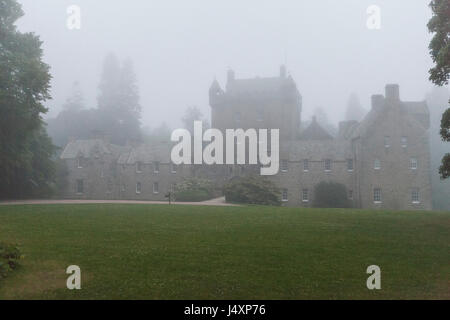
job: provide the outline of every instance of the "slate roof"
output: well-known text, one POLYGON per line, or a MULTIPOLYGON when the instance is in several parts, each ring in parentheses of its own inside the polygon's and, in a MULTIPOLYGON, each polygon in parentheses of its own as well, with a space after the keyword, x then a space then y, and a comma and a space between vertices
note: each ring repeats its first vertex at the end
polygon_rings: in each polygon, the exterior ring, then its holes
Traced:
POLYGON ((157 162, 166 163, 170 163, 170 159, 171 151, 173 144, 171 143, 154 143, 152 144, 143 144, 139 146, 133 148, 128 152, 123 153, 119 156, 118 161, 119 164, 134 164, 137 162, 148 163, 157 162))
POLYGON ((333 138, 325 129, 320 126, 315 117, 313 117, 313 119, 311 123, 300 135, 300 139, 303 140, 332 140, 333 138))

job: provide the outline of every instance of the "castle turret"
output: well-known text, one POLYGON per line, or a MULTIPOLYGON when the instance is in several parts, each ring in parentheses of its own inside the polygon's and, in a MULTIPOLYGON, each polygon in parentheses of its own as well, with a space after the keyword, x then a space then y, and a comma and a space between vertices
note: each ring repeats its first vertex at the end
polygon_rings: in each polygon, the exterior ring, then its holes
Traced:
POLYGON ((210 106, 213 107, 218 103, 218 97, 222 95, 223 94, 223 90, 221 89, 220 85, 217 80, 215 78, 211 85, 209 91, 209 98, 210 106))

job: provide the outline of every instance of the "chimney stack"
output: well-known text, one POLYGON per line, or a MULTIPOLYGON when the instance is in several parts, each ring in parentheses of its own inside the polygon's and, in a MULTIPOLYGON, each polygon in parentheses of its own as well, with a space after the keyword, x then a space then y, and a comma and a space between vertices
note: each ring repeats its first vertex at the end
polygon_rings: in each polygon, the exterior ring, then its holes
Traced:
POLYGON ((387 100, 392 101, 400 101, 399 89, 399 85, 397 84, 387 84, 385 88, 385 95, 387 100))

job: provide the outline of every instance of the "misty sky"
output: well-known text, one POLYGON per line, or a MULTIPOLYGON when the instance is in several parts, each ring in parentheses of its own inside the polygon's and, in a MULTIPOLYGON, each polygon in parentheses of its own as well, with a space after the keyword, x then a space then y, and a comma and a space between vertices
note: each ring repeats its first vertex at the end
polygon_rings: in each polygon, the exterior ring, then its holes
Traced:
POLYGON ((296 82, 304 102, 302 120, 310 117, 314 108, 321 105, 335 122, 343 119, 346 103, 351 92, 356 92, 365 108, 370 109, 370 94, 383 93, 385 83, 400 83, 402 100, 422 100, 432 86, 428 79, 428 69, 433 65, 427 49, 431 36, 425 27, 431 15, 427 0, 323 0, 319 1, 291 0, 262 1, 236 0, 219 1, 209 0, 170 1, 129 0, 19 0, 26 14, 19 22, 20 31, 35 31, 44 42, 45 61, 51 65, 53 100, 48 102, 50 116, 55 116, 66 99, 75 80, 80 81, 88 107, 96 107, 99 82, 103 58, 108 52, 113 52, 121 59, 129 58, 133 61, 139 84, 144 124, 154 127, 164 120, 172 126, 179 126, 181 116, 187 106, 197 105, 209 119, 208 89, 215 76, 225 86, 227 68, 231 67, 236 73, 237 78, 278 75, 280 64, 287 62, 288 70, 296 82), (67 7, 72 4, 81 6, 82 30, 70 30, 66 27, 67 7), (366 9, 373 4, 381 7, 381 30, 369 30, 366 25, 367 17, 366 9))

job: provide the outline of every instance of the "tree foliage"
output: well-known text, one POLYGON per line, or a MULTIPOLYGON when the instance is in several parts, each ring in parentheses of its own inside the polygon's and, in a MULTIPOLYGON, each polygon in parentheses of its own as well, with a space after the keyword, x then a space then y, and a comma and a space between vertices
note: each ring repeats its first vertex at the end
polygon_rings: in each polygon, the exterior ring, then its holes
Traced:
POLYGON ((54 171, 51 159, 55 150, 45 130, 42 114, 48 112, 43 103, 51 97, 49 93, 51 76, 49 72, 49 66, 42 61, 43 52, 41 48, 42 43, 38 37, 32 33, 20 33, 14 24, 23 14, 20 4, 15 0, 0 0, 0 143, 0 198, 17 198, 38 195, 48 190, 54 171))
POLYGON ((321 182, 315 186, 314 195, 314 199, 313 206, 320 208, 345 208, 350 207, 350 202, 348 199, 347 190, 344 184, 333 182, 321 182))
MULTIPOLYGON (((449 83, 450 75, 450 0, 432 0, 430 4, 432 11, 432 17, 428 24, 428 28, 431 33, 435 33, 429 45, 430 54, 435 65, 429 70, 430 75, 429 79, 435 84, 439 86, 447 85, 449 83)), ((450 109, 447 109, 444 113, 441 122, 441 136, 444 141, 450 141, 450 109)), ((447 153, 442 160, 442 164, 439 170, 442 179, 450 178, 450 153, 447 153)))

